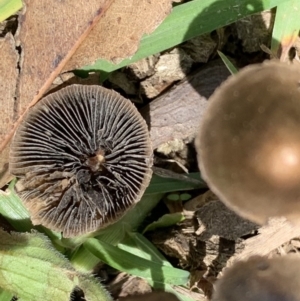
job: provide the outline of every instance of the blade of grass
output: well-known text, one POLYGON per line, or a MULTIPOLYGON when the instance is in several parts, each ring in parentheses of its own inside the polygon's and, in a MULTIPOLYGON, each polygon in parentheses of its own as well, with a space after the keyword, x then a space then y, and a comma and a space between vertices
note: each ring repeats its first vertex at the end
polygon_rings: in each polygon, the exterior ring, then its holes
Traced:
POLYGON ((122 249, 123 250, 136 255, 145 259, 150 260, 159 264, 162 264, 166 266, 172 267, 171 265, 166 259, 157 249, 150 241, 141 234, 137 232, 133 232, 135 233, 128 233, 127 237, 122 242, 118 244, 118 248, 122 249))
POLYGON ((18 231, 29 231, 33 227, 31 222, 30 217, 28 212, 17 195, 14 190, 14 185, 15 187, 16 180, 12 180, 8 188, 5 192, 0 189, 0 214, 18 231))
POLYGON ((88 250, 102 261, 118 270, 123 271, 136 276, 141 277, 151 282, 175 284, 176 285, 183 285, 187 283, 189 275, 190 274, 186 271, 171 267, 167 266, 139 257, 127 252, 120 249, 119 248, 98 240, 94 238, 90 238, 84 243, 84 247, 88 249, 88 250))
POLYGON ((100 70, 108 73, 153 54, 160 52, 175 46, 187 40, 232 23, 249 15, 265 10, 270 9, 280 4, 289 2, 293 0, 228 0, 224 1, 208 0, 196 0, 182 4, 175 7, 172 12, 156 30, 151 35, 147 35, 142 38, 139 49, 130 59, 126 59, 118 64, 114 64, 104 60, 99 60, 93 65, 86 66, 81 69, 91 71, 100 70))
POLYGON ((272 36, 271 51, 277 55, 282 61, 286 61, 288 58, 288 54, 291 47, 294 43, 298 36, 300 28, 300 20, 299 16, 300 10, 300 4, 299 0, 293 0, 279 4, 276 10, 276 14, 272 36))
POLYGON ((22 0, 0 0, 0 22, 4 21, 6 19, 17 12, 19 10, 22 8, 22 0))
POLYGON ((236 74, 238 71, 237 69, 227 57, 228 56, 225 56, 222 52, 218 50, 219 51, 217 51, 220 57, 227 68, 232 75, 236 74))
MULTIPOLYGON (((122 244, 118 244, 118 247, 124 250, 138 255, 139 256, 146 259, 150 259, 155 262, 163 264, 163 265, 172 267, 171 265, 159 251, 155 247, 152 243, 145 238, 142 234, 138 233, 129 233, 128 238, 123 241, 122 244), (138 249, 138 254, 136 252, 138 249)), ((172 293, 177 296, 180 301, 194 301, 194 300, 177 292, 171 285, 166 283, 162 284, 153 282, 151 281, 150 283, 153 287, 172 293)))
POLYGON ((174 225, 179 222, 183 221, 185 218, 183 214, 178 212, 176 213, 166 214, 161 217, 156 221, 155 221, 147 226, 143 231, 143 233, 145 233, 149 231, 153 231, 158 228, 168 227, 174 225))
POLYGON ((92 271, 97 265, 100 261, 98 257, 95 256, 85 248, 81 245, 72 255, 70 259, 70 261, 72 265, 75 269, 84 273, 88 273, 92 271))
POLYGON ((153 174, 151 182, 149 186, 146 190, 144 195, 150 195, 156 193, 164 193, 185 190, 189 190, 202 188, 206 188, 207 186, 205 182, 201 179, 200 174, 201 173, 191 173, 187 176, 192 179, 196 179, 196 180, 200 181, 200 184, 195 184, 191 182, 170 178, 164 178, 153 174))

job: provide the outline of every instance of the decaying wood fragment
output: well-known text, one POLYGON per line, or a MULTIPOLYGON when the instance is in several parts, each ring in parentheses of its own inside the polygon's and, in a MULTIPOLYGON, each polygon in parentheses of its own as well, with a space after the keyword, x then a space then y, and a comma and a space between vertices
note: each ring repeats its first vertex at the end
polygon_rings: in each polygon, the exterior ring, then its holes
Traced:
POLYGON ((220 84, 229 76, 229 72, 221 61, 213 61, 195 73, 163 95, 153 101, 142 110, 142 114, 149 126, 153 149, 166 142, 176 139, 181 139, 188 142, 193 139, 198 128, 200 120, 203 115, 207 105, 207 99, 220 84))
POLYGON ((269 220, 268 224, 264 226, 259 229, 259 234, 253 237, 246 240, 244 249, 241 253, 237 254, 230 259, 227 266, 231 266, 235 262, 239 260, 243 260, 255 255, 266 256, 272 251, 288 241, 296 237, 300 236, 300 229, 299 225, 292 224, 284 218, 273 218, 269 220))

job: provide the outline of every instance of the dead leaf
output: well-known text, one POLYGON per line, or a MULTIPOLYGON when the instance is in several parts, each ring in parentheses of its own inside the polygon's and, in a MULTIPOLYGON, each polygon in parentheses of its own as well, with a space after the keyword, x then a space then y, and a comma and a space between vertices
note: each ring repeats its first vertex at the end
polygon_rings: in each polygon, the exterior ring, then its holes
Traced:
POLYGON ((49 94, 59 90, 67 86, 75 84, 88 85, 99 85, 100 81, 100 72, 90 72, 88 76, 89 77, 83 78, 77 76, 72 72, 67 72, 61 74, 55 79, 50 87, 47 92, 47 94, 49 94))
MULTIPOLYGON (((16 50, 13 36, 9 33, 2 39, 0 39, 0 54, 1 58, 0 63, 0 96, 1 112, 2 116, 0 124, 0 141, 2 140, 8 130, 11 130, 11 127, 16 117, 14 104, 16 95, 16 86, 18 74, 18 70, 17 66, 19 58, 18 54, 16 50)), ((0 160, 0 188, 10 179, 7 177, 8 173, 8 165, 9 147, 3 152, 1 153, 0 160)))
POLYGON ((47 90, 55 78, 61 71, 65 64, 98 21, 107 9, 113 0, 92 0, 87 3, 85 0, 77 1, 70 0, 45 2, 37 0, 25 0, 23 12, 19 17, 19 28, 16 35, 17 44, 20 45, 21 53, 21 57, 19 61, 20 72, 18 82, 10 80, 8 74, 15 70, 18 59, 12 36, 10 38, 10 50, 11 54, 7 54, 3 45, 0 50, 1 59, 5 54, 8 59, 2 59, 0 65, 0 74, 4 75, 3 82, 1 78, 2 86, 8 95, 1 103, 2 107, 2 111, 9 110, 7 114, 8 117, 0 122, 0 138, 1 164, 7 164, 8 148, 8 144, 18 124, 19 124, 29 107, 35 104, 47 90))
POLYGON ((170 12, 172 8, 172 0, 115 0, 103 18, 99 21, 85 41, 80 46, 76 52, 65 66, 64 71, 76 69, 88 64, 92 64, 99 58, 105 59, 117 62, 124 58, 131 56, 137 51, 141 37, 145 34, 150 34, 164 19, 170 12))

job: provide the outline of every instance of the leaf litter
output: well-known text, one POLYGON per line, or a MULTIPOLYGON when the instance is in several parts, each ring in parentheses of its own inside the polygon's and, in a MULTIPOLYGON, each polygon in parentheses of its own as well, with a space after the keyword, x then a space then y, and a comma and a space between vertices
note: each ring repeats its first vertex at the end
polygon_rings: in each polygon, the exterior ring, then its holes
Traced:
MULTIPOLYGON (((8 33, 4 38, 0 39, 0 51, 1 55, 0 66, 0 98, 2 117, 0 123, 0 141, 2 141, 4 137, 8 130, 11 130, 12 125, 15 120, 15 114, 14 101, 16 93, 16 87, 18 72, 17 66, 18 60, 18 54, 16 50, 15 51, 14 40, 12 34, 8 33)), ((1 179, 7 176, 8 170, 8 164, 9 146, 1 152, 0 161, 0 184, 1 186, 6 183, 2 183, 1 179)))

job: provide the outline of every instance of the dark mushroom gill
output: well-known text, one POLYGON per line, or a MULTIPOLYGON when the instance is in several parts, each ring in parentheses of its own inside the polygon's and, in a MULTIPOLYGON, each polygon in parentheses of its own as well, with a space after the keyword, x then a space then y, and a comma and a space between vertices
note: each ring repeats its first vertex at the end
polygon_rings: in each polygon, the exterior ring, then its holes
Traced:
POLYGON ((20 178, 17 188, 18 193, 29 211, 34 224, 41 224, 53 230, 62 232, 65 237, 73 236, 91 232, 116 221, 130 208, 139 201, 151 178, 152 153, 151 144, 146 124, 132 103, 114 92, 98 86, 91 86, 73 85, 45 97, 31 110, 17 130, 12 143, 10 155, 10 172, 20 178))
POLYGON ((271 216, 285 216, 293 221, 299 218, 300 212, 300 72, 299 66, 291 66, 277 62, 269 62, 263 64, 246 67, 237 74, 231 77, 215 91, 209 100, 209 105, 201 125, 196 141, 199 165, 205 179, 210 187, 220 198, 225 204, 242 216, 258 223, 264 223, 271 216))

